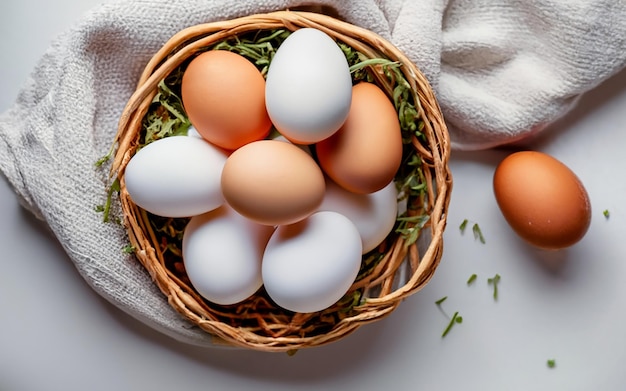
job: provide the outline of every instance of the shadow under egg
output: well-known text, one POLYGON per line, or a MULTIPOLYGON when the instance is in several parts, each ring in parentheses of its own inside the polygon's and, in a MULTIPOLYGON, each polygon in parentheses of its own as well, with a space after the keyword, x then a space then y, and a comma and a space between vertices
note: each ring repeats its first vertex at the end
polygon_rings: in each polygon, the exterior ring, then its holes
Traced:
POLYGON ((546 271, 555 276, 563 276, 568 268, 569 261, 569 248, 558 249, 554 250, 534 248, 532 250, 533 255, 532 259, 541 267, 546 271))
POLYGON ((559 249, 546 249, 538 247, 518 237, 516 241, 518 244, 518 251, 521 253, 526 254, 526 258, 532 261, 537 266, 552 277, 561 278, 565 277, 569 268, 570 260, 570 247, 559 249))

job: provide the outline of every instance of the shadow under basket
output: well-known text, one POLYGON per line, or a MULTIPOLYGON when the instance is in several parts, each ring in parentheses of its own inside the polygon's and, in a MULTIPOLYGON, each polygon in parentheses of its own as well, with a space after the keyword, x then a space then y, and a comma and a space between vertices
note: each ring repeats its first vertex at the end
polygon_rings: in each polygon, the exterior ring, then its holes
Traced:
POLYGON ((172 307, 191 323, 211 335, 216 344, 260 350, 293 352, 302 348, 318 346, 341 339, 363 325, 380 319, 392 313, 402 300, 422 289, 432 277, 442 256, 444 231, 452 184, 448 163, 450 152, 449 136, 438 103, 428 82, 416 66, 393 45, 372 32, 322 14, 291 11, 281 11, 194 26, 177 33, 156 53, 146 67, 121 117, 115 141, 116 149, 111 169, 120 186, 119 194, 124 223, 136 257, 149 273, 172 307), (188 220, 159 218, 148 213, 133 203, 125 187, 124 170, 129 160, 146 139, 144 122, 154 107, 154 101, 164 80, 174 78, 196 54, 222 46, 237 51, 231 46, 247 39, 273 40, 305 27, 319 29, 335 39, 346 54, 353 76, 377 84, 394 103, 399 114, 404 145, 403 162, 395 178, 399 193, 399 213, 394 229, 380 246, 363 256, 361 269, 357 278, 345 296, 331 307, 316 313, 294 313, 276 306, 262 288, 250 298, 235 305, 223 306, 206 301, 194 290, 185 274, 180 248, 180 234, 188 220), (169 225, 167 230, 158 229, 159 224, 169 225), (234 42, 225 46, 222 42, 234 42))

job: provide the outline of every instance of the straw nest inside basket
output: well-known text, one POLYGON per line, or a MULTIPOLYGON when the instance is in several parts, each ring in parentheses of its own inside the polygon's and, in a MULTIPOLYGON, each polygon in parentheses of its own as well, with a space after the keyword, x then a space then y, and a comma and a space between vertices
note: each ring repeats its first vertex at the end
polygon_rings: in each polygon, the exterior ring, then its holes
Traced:
MULTIPOLYGON (((123 219, 134 252, 172 306, 185 318, 214 337, 217 343, 268 351, 294 351, 300 348, 322 345, 342 338, 362 325, 379 319, 391 313, 403 299, 423 288, 432 276, 441 258, 443 245, 442 239, 451 189, 451 176, 448 168, 449 148, 448 133, 435 97, 425 77, 399 50, 374 33, 321 14, 284 11, 195 26, 177 33, 156 53, 146 67, 122 115, 115 141, 117 147, 111 169, 119 189, 123 219), (264 39, 274 46, 292 31, 304 27, 312 27, 323 31, 332 37, 342 46, 350 64, 359 69, 352 74, 354 78, 366 79, 382 88, 396 104, 401 120, 405 144, 403 164, 395 178, 400 191, 403 214, 399 216, 394 230, 378 248, 363 256, 361 271, 348 293, 337 303, 324 311, 304 314, 287 311, 275 306, 262 289, 250 298, 239 304, 227 306, 216 305, 205 300, 196 293, 186 277, 180 251, 181 236, 188 219, 168 219, 151 215, 134 204, 125 189, 124 168, 139 146, 164 135, 146 133, 147 122, 152 115, 168 115, 175 121, 184 122, 158 104, 160 99, 176 98, 177 84, 186 65, 197 53, 217 48, 237 51, 237 43, 264 39)), ((268 66, 261 61, 257 65, 261 68, 268 66)))

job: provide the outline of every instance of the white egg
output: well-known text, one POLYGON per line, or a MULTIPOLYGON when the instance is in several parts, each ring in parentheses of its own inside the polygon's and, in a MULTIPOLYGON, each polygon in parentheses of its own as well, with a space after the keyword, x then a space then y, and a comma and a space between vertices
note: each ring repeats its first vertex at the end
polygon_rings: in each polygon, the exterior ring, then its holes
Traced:
POLYGON ((189 126, 187 132, 187 136, 193 137, 202 138, 202 137, 194 126, 190 125, 192 126, 189 126))
POLYGON ((131 158, 125 170, 125 179, 127 191, 135 204, 154 214, 166 217, 189 217, 207 212, 221 206, 224 201, 220 186, 221 174, 228 155, 199 137, 173 136, 154 141, 141 149, 131 158))
POLYGON ((348 63, 341 49, 331 37, 318 29, 310 28, 302 28, 292 33, 278 48, 268 70, 265 94, 267 111, 273 123, 280 133, 293 142, 303 144, 311 144, 327 138, 339 129, 346 120, 350 107, 352 95, 352 82, 348 63))
POLYGON ((205 214, 191 218, 184 232, 183 241, 183 260, 186 272, 193 286, 201 296, 214 303, 225 305, 235 304, 251 296, 262 286, 261 267, 262 253, 267 242, 274 229, 268 226, 257 224, 241 216, 226 204, 221 207, 205 214))
POLYGON ((363 244, 363 253, 367 253, 377 247, 387 236, 393 228, 396 221, 398 209, 397 190, 394 182, 390 183, 382 189, 373 193, 365 194, 356 194, 344 189, 328 178, 326 178, 326 190, 321 206, 317 209, 337 212, 349 218, 356 226, 360 234, 363 244))
POLYGON ((344 296, 357 276, 361 262, 362 246, 358 230, 348 218, 335 212, 323 211, 312 214, 306 219, 294 224, 279 226, 272 235, 267 245, 263 256, 262 271, 264 285, 268 294, 276 304, 290 311, 306 313, 320 311, 331 306, 344 296))

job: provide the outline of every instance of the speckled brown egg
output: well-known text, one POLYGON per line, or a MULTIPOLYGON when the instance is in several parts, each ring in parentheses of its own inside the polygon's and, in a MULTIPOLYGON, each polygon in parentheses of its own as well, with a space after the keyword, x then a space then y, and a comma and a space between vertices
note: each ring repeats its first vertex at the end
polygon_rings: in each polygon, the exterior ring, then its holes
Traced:
POLYGON ((591 208, 588 194, 579 178, 563 163, 544 153, 533 151, 521 151, 507 156, 496 168, 493 180, 493 187, 497 203, 506 221, 519 236, 534 246, 546 249, 561 249, 571 246, 583 238, 587 231, 591 220, 591 208))

